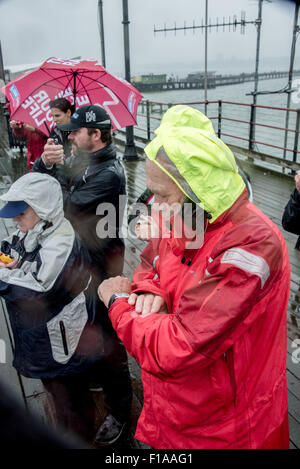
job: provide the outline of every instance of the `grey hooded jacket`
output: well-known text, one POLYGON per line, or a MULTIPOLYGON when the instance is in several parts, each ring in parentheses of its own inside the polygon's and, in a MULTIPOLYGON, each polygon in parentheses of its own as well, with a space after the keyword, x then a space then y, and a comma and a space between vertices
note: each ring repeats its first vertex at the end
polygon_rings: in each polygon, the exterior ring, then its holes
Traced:
POLYGON ((64 218, 62 192, 59 184, 53 177, 38 173, 29 173, 17 180, 5 195, 1 196, 1 200, 6 201, 22 200, 32 207, 41 219, 27 234, 17 231, 1 243, 1 251, 20 261, 16 269, 0 268, 0 295, 5 299, 13 332, 15 345, 14 366, 25 376, 36 378, 50 378, 82 372, 88 365, 101 358, 103 352, 101 330, 97 322, 97 298, 91 283, 89 254, 74 231, 69 221, 64 218))

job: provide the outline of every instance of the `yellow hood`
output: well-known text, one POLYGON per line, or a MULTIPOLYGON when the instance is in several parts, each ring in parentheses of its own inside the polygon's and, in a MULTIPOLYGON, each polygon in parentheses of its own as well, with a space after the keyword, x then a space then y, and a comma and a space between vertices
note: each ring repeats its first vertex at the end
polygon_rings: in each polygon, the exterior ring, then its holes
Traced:
POLYGON ((244 190, 245 185, 241 177, 238 173, 238 167, 232 152, 215 134, 210 120, 198 110, 184 105, 179 105, 170 108, 163 117, 159 128, 155 130, 156 137, 146 146, 145 151, 148 158, 154 162, 166 173, 172 178, 183 192, 212 216, 210 222, 214 221, 234 203, 244 190), (156 160, 157 153, 162 146, 169 159, 161 163, 156 160))

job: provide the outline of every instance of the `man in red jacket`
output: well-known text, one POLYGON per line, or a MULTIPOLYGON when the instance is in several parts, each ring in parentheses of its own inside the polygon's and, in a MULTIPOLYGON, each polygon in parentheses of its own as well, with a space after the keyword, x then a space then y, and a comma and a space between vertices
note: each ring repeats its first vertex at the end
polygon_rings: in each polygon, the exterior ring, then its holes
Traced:
POLYGON ((288 253, 283 237, 275 225, 249 201, 232 152, 215 134, 209 120, 198 111, 186 106, 174 106, 168 110, 156 132, 156 138, 144 149, 148 158, 146 162, 147 186, 155 195, 155 202, 167 204, 172 207, 192 204, 193 214, 190 220, 185 217, 183 210, 173 210, 171 221, 172 228, 170 237, 151 239, 141 256, 141 263, 135 271, 132 285, 127 278, 118 277, 105 280, 99 287, 99 295, 108 307, 113 326, 129 352, 141 364, 144 393, 144 402, 135 437, 155 448, 171 449, 178 448, 289 448, 286 372, 286 312, 289 294, 290 271, 288 253), (194 239, 184 231, 177 237, 178 228, 182 225, 194 230, 194 239), (203 208, 203 224, 194 224, 197 214, 203 208), (193 243, 202 236, 203 243, 193 243))

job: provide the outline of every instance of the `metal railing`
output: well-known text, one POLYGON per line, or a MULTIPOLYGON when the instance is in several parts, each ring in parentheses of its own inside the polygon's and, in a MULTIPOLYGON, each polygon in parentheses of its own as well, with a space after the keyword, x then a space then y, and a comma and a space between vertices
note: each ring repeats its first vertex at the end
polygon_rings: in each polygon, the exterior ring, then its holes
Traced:
POLYGON ((213 124, 217 135, 227 144, 240 147, 243 152, 248 152, 248 156, 253 155, 264 160, 267 155, 274 159, 283 166, 295 167, 300 161, 299 153, 300 109, 286 108, 219 100, 215 101, 179 103, 173 104, 147 100, 141 100, 137 116, 137 125, 135 129, 135 134, 148 140, 153 139, 153 133, 165 111, 174 104, 184 104, 192 106, 204 112, 207 107, 207 115, 213 124), (286 113, 290 114, 289 129, 284 126, 286 113), (287 146, 283 145, 286 136, 287 146), (257 121, 252 121, 255 114, 257 121))

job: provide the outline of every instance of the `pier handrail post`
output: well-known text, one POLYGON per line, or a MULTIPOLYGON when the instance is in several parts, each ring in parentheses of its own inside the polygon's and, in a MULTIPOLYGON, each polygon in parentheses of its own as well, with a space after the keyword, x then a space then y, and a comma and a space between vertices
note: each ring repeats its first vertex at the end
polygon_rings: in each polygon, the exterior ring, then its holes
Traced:
POLYGON ((297 113, 295 129, 294 147, 293 152, 293 162, 297 163, 297 154, 299 137, 300 127, 300 109, 297 109, 297 113))
POLYGON ((151 137, 151 133, 150 120, 150 106, 149 99, 147 99, 146 102, 146 108, 147 124, 147 138, 150 142, 151 137))
POLYGON ((221 131, 222 115, 222 100, 219 100, 218 103, 218 138, 221 138, 221 131))
MULTIPOLYGON (((0 158, 3 156, 7 157, 7 151, 10 145, 9 139, 10 135, 10 131, 8 111, 6 105, 6 100, 3 94, 3 102, 0 98, 0 147, 1 149, 0 154, 0 158)), ((1 40, 0 42, 0 87, 4 86, 5 82, 5 76, 3 60, 2 51, 1 40)))
MULTIPOLYGON (((129 29, 128 6, 128 0, 123 0, 123 20, 122 22, 124 26, 123 28, 124 38, 124 47, 125 69, 125 79, 129 82, 131 81, 130 66, 130 59, 129 36, 129 29)), ((126 141, 125 150, 123 158, 126 161, 136 161, 139 159, 135 145, 134 140, 133 126, 127 126, 126 129, 126 141)))
POLYGON ((249 130, 249 151, 253 151, 254 147, 252 140, 254 139, 254 127, 255 109, 255 105, 253 104, 251 104, 250 120, 249 125, 250 123, 249 130))
MULTIPOLYGON (((291 51, 290 60, 290 66, 288 76, 288 80, 287 97, 287 101, 286 108, 289 109, 291 102, 291 96, 293 76, 294 70, 293 72, 296 47, 296 43, 299 31, 298 23, 299 5, 295 3, 294 23, 293 30, 293 35, 291 51)), ((289 112, 287 109, 286 113, 285 128, 288 129, 289 123, 289 112)), ((286 129, 285 133, 283 145, 285 149, 287 146, 288 132, 286 129)), ((283 157, 285 160, 286 156, 286 150, 284 150, 283 157)))

